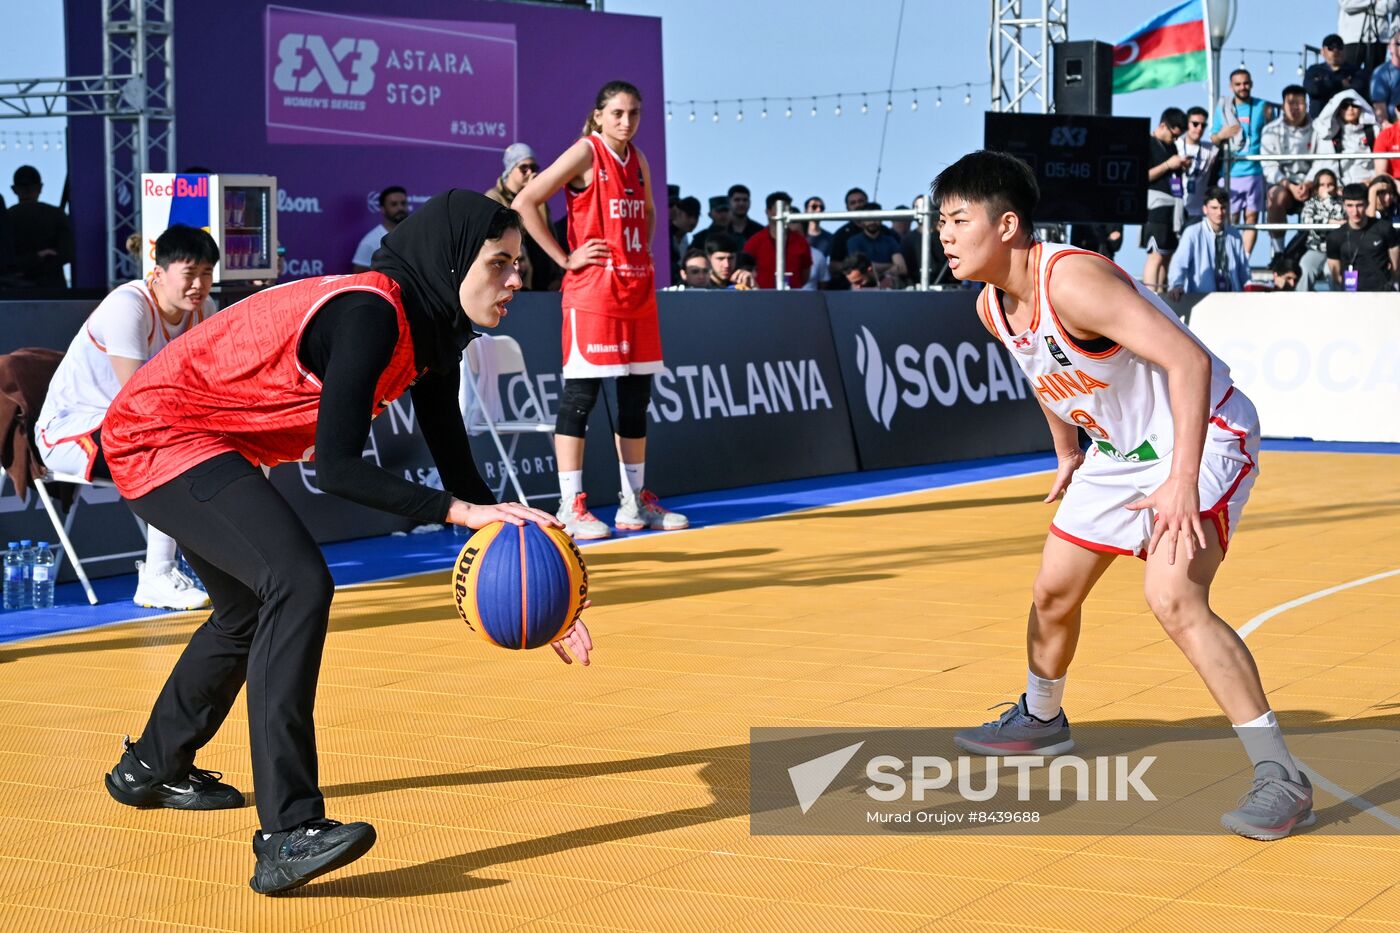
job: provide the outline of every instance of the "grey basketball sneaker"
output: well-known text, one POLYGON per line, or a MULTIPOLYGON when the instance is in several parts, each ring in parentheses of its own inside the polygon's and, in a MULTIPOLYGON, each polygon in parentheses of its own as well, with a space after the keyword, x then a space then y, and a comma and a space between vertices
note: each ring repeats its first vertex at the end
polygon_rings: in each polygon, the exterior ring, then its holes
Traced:
POLYGON ((1300 773, 1298 782, 1291 780, 1286 769, 1280 764, 1265 760, 1256 766, 1253 786, 1241 799, 1237 808, 1224 814, 1221 819, 1222 826, 1242 836, 1261 841, 1273 841, 1288 836, 1293 829, 1312 825, 1316 819, 1312 809, 1313 789, 1307 776, 1300 773))
POLYGON ((1049 756, 1069 752, 1074 746, 1067 718, 1062 709, 1052 721, 1042 721, 1029 714, 1026 704, 1026 698, 1023 693, 1017 702, 1000 704, 1010 707, 995 721, 986 723, 978 727, 961 730, 954 736, 954 743, 960 748, 971 753, 988 756, 1029 755, 1049 756))

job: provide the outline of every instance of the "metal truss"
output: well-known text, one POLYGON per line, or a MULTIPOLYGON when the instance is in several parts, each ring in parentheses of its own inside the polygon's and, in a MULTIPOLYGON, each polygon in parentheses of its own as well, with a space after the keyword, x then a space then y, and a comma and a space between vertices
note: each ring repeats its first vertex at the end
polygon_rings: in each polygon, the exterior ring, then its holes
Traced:
POLYGON ((992 110, 1018 112, 1037 109, 1044 113, 1050 112, 1053 96, 1050 85, 1052 72, 1051 44, 1068 40, 1068 0, 991 0, 991 39, 989 51, 992 74, 992 110), (1031 15, 1030 10, 1039 10, 1038 15, 1031 15))
POLYGON ((139 276, 139 266, 125 249, 126 236, 141 229, 140 174, 150 171, 173 171, 175 167, 173 28, 173 0, 103 0, 103 74, 94 76, 17 79, 0 79, 0 119, 55 117, 100 117, 104 120, 106 251, 107 277, 110 285, 139 276))

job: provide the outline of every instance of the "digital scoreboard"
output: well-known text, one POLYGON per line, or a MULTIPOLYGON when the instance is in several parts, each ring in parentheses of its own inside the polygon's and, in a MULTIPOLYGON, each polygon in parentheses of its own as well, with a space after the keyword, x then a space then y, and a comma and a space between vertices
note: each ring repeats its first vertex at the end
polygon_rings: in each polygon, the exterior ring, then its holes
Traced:
POLYGON ((1035 218, 1036 222, 1141 224, 1145 219, 1150 127, 1148 118, 999 112, 985 113, 984 148, 1013 154, 1031 165, 1042 194, 1035 218))

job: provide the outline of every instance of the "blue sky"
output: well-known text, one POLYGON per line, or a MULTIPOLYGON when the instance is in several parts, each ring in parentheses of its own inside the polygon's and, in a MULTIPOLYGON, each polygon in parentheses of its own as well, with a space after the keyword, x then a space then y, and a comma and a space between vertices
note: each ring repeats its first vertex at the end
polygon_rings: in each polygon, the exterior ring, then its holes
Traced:
MULTIPOLYGON (((817 193, 834 209, 847 187, 874 189, 883 205, 908 204, 944 165, 981 144, 982 113, 990 106, 988 43, 991 4, 980 0, 906 0, 897 58, 894 53, 901 0, 706 0, 700 4, 669 0, 605 0, 606 11, 662 17, 667 98, 695 101, 696 122, 688 122, 689 105, 677 105, 667 129, 669 180, 701 198, 724 193, 733 182, 747 183, 759 202, 768 191, 783 189, 800 199, 817 193), (915 112, 909 94, 897 94, 885 129, 884 88, 946 85, 941 108, 934 96, 922 92, 915 112), (835 101, 819 101, 819 116, 810 117, 811 96, 874 89, 863 117, 860 94, 842 100, 843 116, 833 116, 835 101), (768 98, 769 117, 763 121, 756 103, 745 105, 745 120, 736 121, 736 104, 719 105, 720 122, 712 122, 714 98, 768 98), (972 106, 963 105, 964 82, 974 82, 972 106), (782 117, 790 97, 793 118, 782 117)), ((1239 0, 1239 15, 1223 61, 1227 71, 1243 61, 1255 74, 1257 95, 1276 101, 1284 85, 1297 80, 1298 51, 1336 29, 1336 4, 1323 0, 1290 4, 1287 16, 1275 0, 1239 0), (1274 57, 1274 73, 1267 73, 1268 55, 1229 51, 1240 48, 1293 50, 1274 57)), ((28 4, 21 25, 0 32, 0 77, 36 77, 64 73, 61 3, 28 4)), ((1173 0, 1073 0, 1070 4, 1069 38, 1118 41, 1173 0)), ((46 176, 46 200, 57 201, 66 169, 62 153, 54 149, 14 152, 15 134, 61 128, 62 120, 0 120, 0 170, 6 195, 13 167, 28 161, 46 176)), ((1203 84, 1116 96, 1115 114, 1156 117, 1166 106, 1205 103, 1203 84)), ((666 120, 665 101, 648 99, 644 118, 666 120)), ((1131 271, 1140 271, 1141 255, 1134 247, 1119 256, 1131 271)))

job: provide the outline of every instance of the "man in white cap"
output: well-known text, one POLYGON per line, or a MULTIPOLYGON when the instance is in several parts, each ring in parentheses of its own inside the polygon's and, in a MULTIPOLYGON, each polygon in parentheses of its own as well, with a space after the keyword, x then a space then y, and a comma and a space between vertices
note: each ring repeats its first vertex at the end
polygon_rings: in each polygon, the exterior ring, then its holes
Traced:
MULTIPOLYGON (((515 142, 504 150, 503 171, 494 187, 483 194, 508 208, 527 183, 539 173, 540 168, 532 148, 523 142, 515 142)), ((520 271, 525 290, 558 290, 562 281, 562 271, 534 241, 529 235, 525 234, 525 250, 527 262, 522 264, 520 271)), ((540 203, 539 210, 547 226, 552 224, 547 203, 540 203)))

